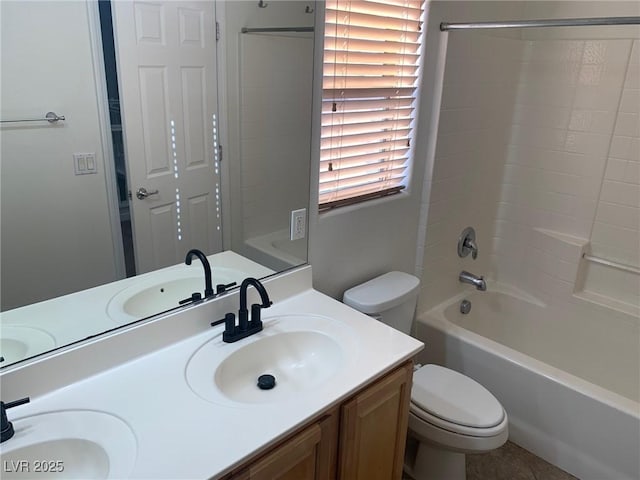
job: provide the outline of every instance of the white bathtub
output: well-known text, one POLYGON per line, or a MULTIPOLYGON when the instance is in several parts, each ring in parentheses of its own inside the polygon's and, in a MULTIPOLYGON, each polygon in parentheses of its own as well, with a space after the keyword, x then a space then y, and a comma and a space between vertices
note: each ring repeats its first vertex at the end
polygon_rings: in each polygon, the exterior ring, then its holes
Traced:
POLYGON ((420 359, 424 363, 439 363, 464 373, 487 387, 502 403, 509 415, 511 440, 583 480, 607 480, 640 479, 640 319, 576 299, 568 310, 555 310, 519 292, 491 284, 488 291, 461 295, 417 316, 416 335, 427 344, 420 359), (471 312, 464 316, 459 310, 460 301, 465 298, 472 302, 471 312))
POLYGON ((291 241, 289 237, 290 233, 288 229, 284 229, 258 236, 246 239, 244 247, 246 255, 253 260, 276 271, 281 271, 304 264, 307 260, 307 238, 291 241))

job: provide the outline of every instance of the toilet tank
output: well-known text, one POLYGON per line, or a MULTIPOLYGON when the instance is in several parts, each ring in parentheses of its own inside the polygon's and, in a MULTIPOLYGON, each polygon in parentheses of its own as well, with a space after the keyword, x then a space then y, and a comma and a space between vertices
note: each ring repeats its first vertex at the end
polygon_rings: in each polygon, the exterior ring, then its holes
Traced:
POLYGON ((351 288, 344 293, 343 298, 344 303, 361 312, 378 318, 384 323, 404 333, 409 334, 415 312, 419 288, 419 278, 403 272, 393 271, 382 275, 357 286, 351 288))

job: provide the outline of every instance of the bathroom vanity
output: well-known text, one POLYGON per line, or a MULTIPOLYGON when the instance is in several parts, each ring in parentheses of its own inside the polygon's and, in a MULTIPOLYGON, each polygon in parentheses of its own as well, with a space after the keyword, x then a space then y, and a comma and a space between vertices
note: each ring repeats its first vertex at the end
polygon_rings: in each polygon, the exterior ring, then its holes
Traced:
MULTIPOLYGON (((130 327, 2 372, 2 400, 6 402, 29 396, 32 402, 7 411, 17 433, 0 447, 3 466, 30 465, 45 452, 70 474, 87 478, 117 478, 312 479, 350 479, 400 478, 411 388, 412 358, 424 345, 312 289, 310 265, 263 281, 274 305, 263 311, 264 330, 235 343, 222 342, 223 324, 211 328, 210 323, 238 310, 239 292, 235 290, 214 299, 135 324, 130 327), (277 385, 271 390, 258 390, 255 379, 264 373, 274 374, 277 385), (80 452, 77 457, 61 454, 65 451, 80 452)), ((3 478, 20 478, 20 472, 3 471, 3 478)), ((248 290, 251 304, 257 300, 254 289, 248 290)))
POLYGON ((264 454, 255 457, 224 478, 226 480, 269 480, 275 478, 286 480, 302 480, 306 479, 329 480, 338 478, 351 480, 400 479, 402 474, 413 368, 413 363, 409 361, 379 380, 372 382, 346 401, 322 413, 264 454))

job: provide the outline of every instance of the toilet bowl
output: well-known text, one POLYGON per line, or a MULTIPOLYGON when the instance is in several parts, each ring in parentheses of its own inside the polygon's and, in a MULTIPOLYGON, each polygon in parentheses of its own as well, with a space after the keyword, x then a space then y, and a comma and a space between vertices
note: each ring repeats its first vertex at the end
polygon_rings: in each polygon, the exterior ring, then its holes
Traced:
POLYGON ((488 452, 503 445, 508 437, 508 419, 505 411, 496 398, 481 385, 470 378, 455 371, 436 365, 426 365, 414 371, 414 377, 409 417, 409 436, 418 441, 413 449, 407 451, 405 459, 405 471, 416 480, 439 479, 465 479, 465 454, 488 452))
MULTIPOLYGON (((414 370, 409 419, 408 443, 405 458, 405 473, 416 480, 462 480, 466 477, 465 466, 465 454, 488 452, 503 445, 508 437, 508 420, 507 415, 500 403, 488 390, 474 380, 456 371, 437 365, 425 365, 414 370)), ((401 272, 390 272, 345 291, 342 302, 362 312, 375 317, 384 323, 409 335, 417 301, 419 280, 414 276, 401 272)))

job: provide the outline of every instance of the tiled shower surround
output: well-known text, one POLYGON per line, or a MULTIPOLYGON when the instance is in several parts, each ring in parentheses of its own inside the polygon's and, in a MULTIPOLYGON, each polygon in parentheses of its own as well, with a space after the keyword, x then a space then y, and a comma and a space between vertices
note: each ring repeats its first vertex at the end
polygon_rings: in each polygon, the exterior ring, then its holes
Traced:
POLYGON ((508 34, 466 33, 449 34, 440 120, 428 211, 420 310, 426 310, 459 292, 458 273, 463 268, 501 282, 512 284, 561 309, 579 307, 573 294, 636 315, 640 294, 640 276, 585 262, 582 252, 636 266, 640 265, 640 148, 639 144, 640 48, 637 30, 609 32, 607 37, 595 28, 584 30, 585 38, 533 35, 517 32, 508 34), (480 252, 478 260, 458 259, 455 246, 458 235, 467 224, 476 227, 480 252))
MULTIPOLYGON (((608 152, 605 173, 596 213, 595 221, 591 235, 591 245, 593 254, 631 265, 640 265, 640 61, 640 41, 636 40, 633 44, 617 112, 613 134, 608 152)), ((589 292, 597 292, 623 300, 640 296, 639 277, 590 264, 585 281, 584 289, 589 292)))

